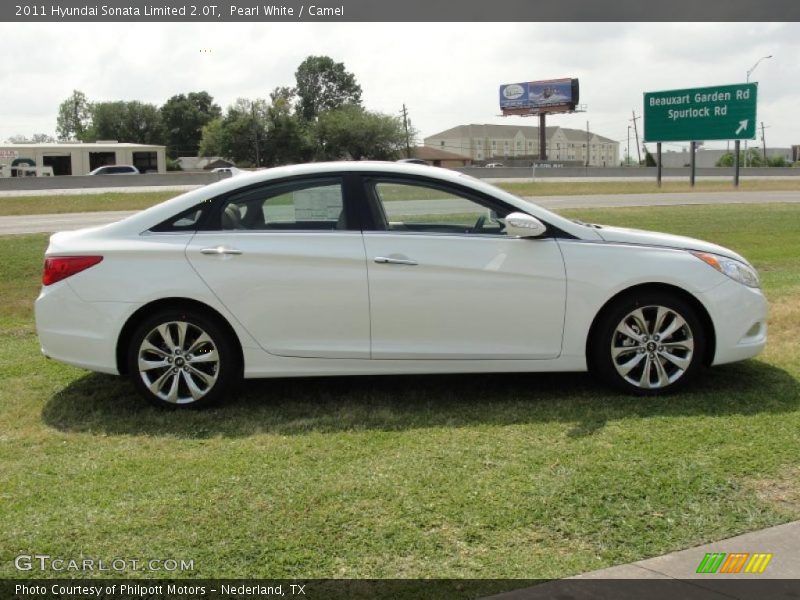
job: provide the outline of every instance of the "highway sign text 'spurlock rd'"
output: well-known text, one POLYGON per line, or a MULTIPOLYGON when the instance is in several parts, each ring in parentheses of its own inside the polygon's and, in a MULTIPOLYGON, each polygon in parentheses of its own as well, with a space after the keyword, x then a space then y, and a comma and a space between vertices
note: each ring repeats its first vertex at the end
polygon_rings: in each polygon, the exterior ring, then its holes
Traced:
POLYGON ((644 142, 724 140, 754 139, 756 134, 756 115, 757 83, 747 83, 709 87, 644 93, 644 142))

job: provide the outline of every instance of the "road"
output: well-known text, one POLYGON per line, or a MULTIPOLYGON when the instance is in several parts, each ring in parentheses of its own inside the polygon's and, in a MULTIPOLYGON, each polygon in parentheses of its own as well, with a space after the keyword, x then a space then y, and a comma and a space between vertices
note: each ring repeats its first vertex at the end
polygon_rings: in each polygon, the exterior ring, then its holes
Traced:
MULTIPOLYGON (((556 210, 572 208, 600 208, 619 207, 724 204, 800 203, 800 191, 775 191, 771 192, 709 192, 606 195, 547 196, 528 199, 544 207, 556 210)), ((45 233, 100 225, 116 221, 131 215, 135 211, 114 211, 41 215, 11 216, 0 217, 0 235, 45 233)), ((396 201, 391 203, 390 215, 444 214, 469 211, 469 205, 457 200, 425 201, 423 209, 416 201, 396 201)))

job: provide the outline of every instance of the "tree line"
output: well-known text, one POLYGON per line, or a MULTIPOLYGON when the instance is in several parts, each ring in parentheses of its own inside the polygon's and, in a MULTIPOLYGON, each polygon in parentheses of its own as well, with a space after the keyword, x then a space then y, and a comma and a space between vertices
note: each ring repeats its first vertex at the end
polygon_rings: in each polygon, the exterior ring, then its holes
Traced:
MULTIPOLYGON (((241 166, 271 166, 316 160, 353 159, 391 160, 403 156, 416 134, 400 117, 367 110, 362 103, 362 89, 354 75, 346 70, 345 65, 326 56, 308 56, 295 71, 295 85, 277 87, 265 98, 239 98, 223 111, 207 91, 173 95, 162 106, 136 101, 91 102, 82 91, 76 90, 59 105, 56 130, 59 139, 92 142, 103 140, 165 145, 170 160, 182 156, 222 156, 241 166)), ((51 137, 37 134, 37 141, 51 141, 51 137)))
MULTIPOLYGON (((739 164, 743 167, 746 165, 750 167, 782 167, 793 166, 782 156, 765 156, 766 153, 757 148, 748 148, 746 155, 744 150, 740 150, 739 155, 739 164)), ((715 165, 718 167, 732 167, 735 163, 735 153, 728 151, 722 155, 715 165)))

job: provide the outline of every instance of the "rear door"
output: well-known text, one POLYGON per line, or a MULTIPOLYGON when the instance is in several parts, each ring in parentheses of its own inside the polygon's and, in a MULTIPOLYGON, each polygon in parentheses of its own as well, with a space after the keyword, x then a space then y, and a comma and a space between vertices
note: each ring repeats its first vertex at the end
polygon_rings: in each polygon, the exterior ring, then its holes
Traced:
POLYGON ((365 255, 360 226, 353 222, 342 177, 327 176, 297 179, 260 185, 224 199, 218 209, 218 224, 210 231, 199 231, 188 246, 186 256, 209 287, 266 351, 276 355, 302 357, 347 358, 369 358, 369 312, 365 255))

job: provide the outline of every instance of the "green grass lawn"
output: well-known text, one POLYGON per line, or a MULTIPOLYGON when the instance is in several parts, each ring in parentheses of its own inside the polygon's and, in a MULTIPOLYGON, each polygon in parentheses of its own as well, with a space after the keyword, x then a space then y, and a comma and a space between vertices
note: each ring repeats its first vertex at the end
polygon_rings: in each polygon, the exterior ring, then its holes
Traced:
POLYGON ((194 559, 193 577, 553 578, 645 558, 800 517, 800 346, 800 207, 791 205, 753 206, 738 205, 568 211, 581 219, 699 236, 735 248, 759 267, 771 305, 770 342, 762 358, 708 371, 689 392, 667 398, 641 399, 610 394, 585 374, 374 377, 248 381, 240 396, 215 409, 201 412, 161 412, 138 400, 127 381, 61 365, 40 356, 31 316, 46 235, 1 237, 0 322, 0 577, 39 576, 13 570, 13 557, 20 553, 103 559, 167 557, 194 559))
MULTIPOLYGON (((165 191, 161 192, 145 192, 6 197, 0 198, 0 216, 124 210, 140 210, 176 196, 181 192, 165 191)), ((729 181, 699 181, 693 190, 687 182, 664 182, 663 188, 658 188, 654 182, 633 181, 591 182, 549 182, 545 180, 536 182, 502 183, 498 186, 520 196, 540 196, 563 195, 653 193, 677 193, 695 191, 731 191, 735 189, 729 181)), ((795 180, 747 180, 741 182, 740 191, 800 191, 800 177, 795 180)), ((421 188, 414 188, 412 196, 400 189, 390 189, 383 191, 384 201, 420 199, 421 188)), ((437 198, 439 193, 432 193, 431 198, 437 198)))
POLYGON ((170 191, 158 192, 121 192, 89 194, 0 197, 0 216, 43 214, 51 214, 104 211, 139 210, 149 207, 180 194, 182 192, 170 191))
POLYGON ((581 195, 608 195, 650 193, 724 192, 737 191, 743 192, 766 191, 800 191, 800 177, 790 180, 784 179, 741 180, 739 188, 735 188, 730 180, 721 181, 715 180, 698 180, 693 189, 687 181, 664 181, 660 189, 654 181, 615 181, 587 182, 578 180, 566 182, 556 182, 540 179, 534 182, 510 182, 498 184, 504 189, 518 195, 534 197, 540 196, 581 195))

